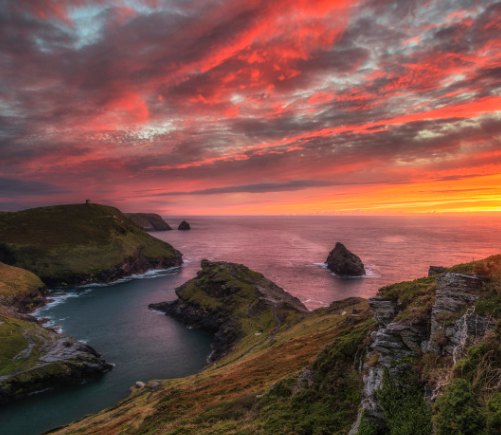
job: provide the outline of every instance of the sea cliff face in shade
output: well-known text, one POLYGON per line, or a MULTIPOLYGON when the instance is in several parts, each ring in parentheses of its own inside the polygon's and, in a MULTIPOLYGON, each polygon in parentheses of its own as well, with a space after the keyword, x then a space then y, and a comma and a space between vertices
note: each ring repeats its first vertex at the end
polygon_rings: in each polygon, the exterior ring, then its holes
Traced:
POLYGON ((82 284, 92 282, 109 282, 134 273, 142 273, 148 270, 180 266, 182 262, 182 254, 170 245, 151 236, 134 224, 119 210, 113 207, 88 203, 37 208, 16 212, 0 214, 0 261, 32 271, 36 274, 48 285, 82 284))

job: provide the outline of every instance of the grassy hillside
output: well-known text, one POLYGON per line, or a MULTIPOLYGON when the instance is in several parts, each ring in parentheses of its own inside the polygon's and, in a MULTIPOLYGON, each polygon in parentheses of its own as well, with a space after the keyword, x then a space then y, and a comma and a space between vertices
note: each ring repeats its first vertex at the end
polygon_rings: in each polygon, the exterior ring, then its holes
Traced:
POLYGON ((181 254, 168 244, 152 237, 134 224, 116 208, 97 204, 73 204, 31 209, 13 213, 0 213, 0 261, 32 271, 39 276, 47 284, 73 284, 92 281, 108 281, 132 273, 141 272, 150 268, 176 266, 182 263, 181 254))
POLYGON ((18 313, 28 311, 45 303, 45 286, 38 276, 26 270, 0 263, 0 403, 15 399, 62 384, 73 383, 80 383, 90 377, 99 375, 111 368, 89 347, 71 338, 41 327, 33 317, 18 313))
POLYGON ((41 291, 45 286, 38 276, 26 270, 4 264, 0 262, 0 305, 16 305, 24 308, 29 309, 31 305, 35 305, 43 299, 43 292, 41 291))
MULTIPOLYGON (((451 275, 429 277, 384 287, 379 292, 380 297, 398 307, 393 331, 429 331, 431 319, 447 328, 456 328, 471 320, 490 323, 484 335, 476 335, 477 331, 461 344, 457 359, 452 358, 442 337, 436 336, 426 338, 440 347, 435 351, 426 350, 426 342, 409 358, 391 361, 388 366, 381 366, 381 357, 372 346, 374 341, 390 339, 377 324, 366 300, 353 298, 333 303, 330 307, 296 317, 297 323, 285 322, 276 330, 268 315, 251 324, 248 308, 253 292, 244 286, 255 284, 262 276, 251 271, 235 281, 235 273, 210 265, 195 278, 178 289, 179 303, 196 307, 195 311, 216 313, 228 305, 244 333, 231 352, 196 375, 180 379, 149 382, 145 387, 136 389, 128 399, 106 410, 53 432, 57 434, 235 434, 285 434, 294 435, 347 434, 356 420, 362 399, 367 399, 363 390, 371 369, 381 368, 382 382, 374 392, 382 425, 378 426, 363 417, 356 435, 493 435, 501 433, 501 256, 494 256, 481 261, 456 266, 448 270, 451 275), (458 273, 479 277, 482 285, 464 290, 475 297, 454 315, 434 314, 439 286, 442 300, 450 294, 444 288, 458 273), (224 292, 232 280, 237 296, 241 290, 248 296, 239 299, 244 303, 237 308, 224 292)), ((419 336, 403 335, 410 339, 419 336)), ((453 290, 449 297, 456 298, 453 290)))
POLYGON ((188 305, 194 308, 182 318, 186 322, 199 318, 206 327, 205 316, 210 311, 225 332, 229 328, 236 328, 238 332, 236 341, 230 352, 198 374, 180 379, 149 382, 146 387, 137 389, 127 400, 94 416, 90 416, 65 428, 53 432, 60 434, 227 434, 268 434, 281 433, 300 434, 347 433, 357 415, 363 378, 357 369, 367 335, 376 326, 366 300, 355 297, 335 303, 330 307, 312 312, 305 311, 300 303, 261 275, 243 266, 230 263, 214 263, 203 260, 203 270, 194 278, 176 290, 179 296, 178 307, 188 305))

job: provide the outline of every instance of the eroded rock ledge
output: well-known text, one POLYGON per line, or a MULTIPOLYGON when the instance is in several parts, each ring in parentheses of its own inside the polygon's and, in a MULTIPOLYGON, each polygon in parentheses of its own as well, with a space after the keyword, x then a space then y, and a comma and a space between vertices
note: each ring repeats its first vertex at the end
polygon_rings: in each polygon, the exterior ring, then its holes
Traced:
POLYGON ((187 325, 214 333, 213 350, 209 358, 211 362, 219 359, 226 355, 238 340, 249 334, 262 335, 266 338, 272 336, 280 327, 291 319, 307 313, 306 307, 297 299, 260 274, 240 264, 202 260, 201 268, 196 277, 176 289, 178 299, 174 301, 149 304, 150 308, 161 311, 187 325))
MULTIPOLYGON (((402 283, 381 289, 380 293, 387 293, 390 297, 375 297, 368 299, 380 328, 371 334, 366 360, 363 367, 364 377, 364 384, 362 406, 365 421, 376 426, 384 432, 386 423, 383 418, 383 409, 379 401, 377 392, 382 389, 385 372, 402 389, 410 388, 402 379, 402 374, 414 368, 414 362, 427 354, 434 355, 453 364, 466 355, 466 349, 486 335, 487 331, 492 330, 496 324, 490 319, 474 313, 474 303, 479 300, 488 280, 485 276, 441 272, 443 274, 408 283, 402 283), (413 307, 409 295, 412 290, 417 296, 413 307), (394 297, 397 290, 401 299, 408 300, 407 304, 394 297), (426 298, 432 301, 430 309, 426 309, 426 298), (407 284, 406 290, 402 284, 407 284)), ((431 401, 435 400, 441 393, 444 382, 424 384, 424 395, 431 401)), ((358 421, 351 433, 357 433, 358 421)))

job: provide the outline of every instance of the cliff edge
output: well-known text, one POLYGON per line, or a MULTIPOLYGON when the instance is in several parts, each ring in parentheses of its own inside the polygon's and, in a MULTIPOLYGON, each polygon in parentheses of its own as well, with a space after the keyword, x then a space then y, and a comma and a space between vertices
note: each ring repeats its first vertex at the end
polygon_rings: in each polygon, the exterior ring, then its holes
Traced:
POLYGON ((46 285, 75 285, 93 282, 110 282, 131 274, 142 273, 148 270, 180 266, 182 262, 182 254, 170 245, 151 236, 131 222, 124 214, 114 207, 88 203, 37 208, 16 212, 0 214, 0 261, 31 271, 40 277, 46 285))

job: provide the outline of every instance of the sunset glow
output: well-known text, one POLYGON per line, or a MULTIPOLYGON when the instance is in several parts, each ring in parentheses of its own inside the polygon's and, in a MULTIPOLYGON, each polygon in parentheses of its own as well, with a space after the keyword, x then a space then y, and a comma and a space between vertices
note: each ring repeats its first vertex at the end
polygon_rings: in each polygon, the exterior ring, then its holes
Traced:
POLYGON ((501 0, 273 0, 46 0, 9 0, 0 5, 0 211, 86 200, 115 205, 127 212, 144 211, 178 215, 327 214, 385 214, 501 211, 501 0))

